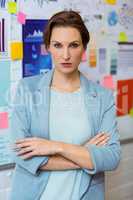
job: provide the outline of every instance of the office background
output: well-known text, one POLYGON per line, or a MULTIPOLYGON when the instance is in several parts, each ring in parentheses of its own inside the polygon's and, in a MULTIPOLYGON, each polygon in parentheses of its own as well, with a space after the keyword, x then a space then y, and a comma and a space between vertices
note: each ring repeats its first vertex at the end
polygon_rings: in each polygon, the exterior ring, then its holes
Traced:
POLYGON ((6 200, 10 192, 11 186, 12 175, 14 164, 12 157, 12 153, 10 149, 10 124, 12 103, 19 80, 23 77, 33 76, 44 72, 54 67, 50 55, 46 52, 42 37, 42 33, 50 16, 56 12, 63 10, 67 10, 72 9, 78 11, 81 15, 91 35, 91 39, 86 51, 83 56, 81 64, 79 68, 85 75, 89 79, 113 90, 116 102, 118 125, 123 154, 121 163, 118 169, 114 172, 110 172, 106 173, 106 200, 131 200, 133 197, 133 174, 132 170, 133 156, 133 102, 133 1, 131 0, 74 0, 17 0, 0 0, 0 86, 0 200, 6 200))

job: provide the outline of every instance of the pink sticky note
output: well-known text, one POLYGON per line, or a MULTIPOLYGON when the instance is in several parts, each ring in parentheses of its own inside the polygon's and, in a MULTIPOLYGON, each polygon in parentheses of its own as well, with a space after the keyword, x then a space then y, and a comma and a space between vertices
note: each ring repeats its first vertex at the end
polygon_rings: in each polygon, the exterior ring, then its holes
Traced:
POLYGON ((106 75, 108 76, 104 76, 104 77, 101 84, 105 87, 110 89, 114 89, 114 84, 112 75, 106 75))
POLYGON ((25 24, 26 22, 26 16, 23 12, 19 12, 17 16, 18 22, 21 24, 25 24))
POLYGON ((82 57, 82 62, 83 62, 87 61, 86 52, 84 50, 82 57))
POLYGON ((0 129, 7 129, 9 127, 8 118, 8 113, 7 112, 4 112, 0 113, 0 129))

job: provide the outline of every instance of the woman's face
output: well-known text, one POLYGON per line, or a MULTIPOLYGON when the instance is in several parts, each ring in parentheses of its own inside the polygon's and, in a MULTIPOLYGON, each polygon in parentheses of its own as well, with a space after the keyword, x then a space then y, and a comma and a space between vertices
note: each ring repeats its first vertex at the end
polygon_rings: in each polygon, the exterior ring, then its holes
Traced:
POLYGON ((84 50, 82 40, 80 33, 76 28, 70 27, 54 27, 52 31, 50 40, 50 44, 48 49, 51 54, 54 65, 57 70, 63 73, 68 74, 78 70, 78 67, 81 61, 82 55, 84 50))

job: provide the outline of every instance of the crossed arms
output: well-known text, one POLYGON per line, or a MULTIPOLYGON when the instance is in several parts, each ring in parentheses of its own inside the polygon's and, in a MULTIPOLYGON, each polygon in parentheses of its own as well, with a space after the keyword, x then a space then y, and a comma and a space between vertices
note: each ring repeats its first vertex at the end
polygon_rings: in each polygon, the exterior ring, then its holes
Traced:
POLYGON ((89 140, 89 141, 82 145, 77 145, 66 143, 56 141, 52 141, 40 138, 30 137, 32 138, 27 138, 16 141, 15 149, 17 150, 17 156, 19 156, 23 159, 29 159, 34 156, 49 156, 49 160, 48 160, 47 164, 41 166, 39 170, 59 170, 74 169, 85 168, 89 169, 93 169, 93 163, 91 159, 91 157, 86 147, 86 146, 90 144, 94 144, 100 147, 101 146, 106 145, 108 140, 109 140, 109 135, 104 133, 100 133, 93 138, 89 140))

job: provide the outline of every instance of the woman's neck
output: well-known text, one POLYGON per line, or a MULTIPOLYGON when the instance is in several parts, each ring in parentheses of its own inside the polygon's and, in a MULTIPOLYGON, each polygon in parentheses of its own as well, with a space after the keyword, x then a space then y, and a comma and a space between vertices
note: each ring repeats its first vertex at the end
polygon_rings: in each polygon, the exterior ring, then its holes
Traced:
POLYGON ((74 73, 68 74, 64 74, 55 69, 54 72, 53 79, 51 85, 51 87, 64 91, 68 91, 71 92, 79 88, 80 88, 80 72, 78 70, 73 72, 74 73))

